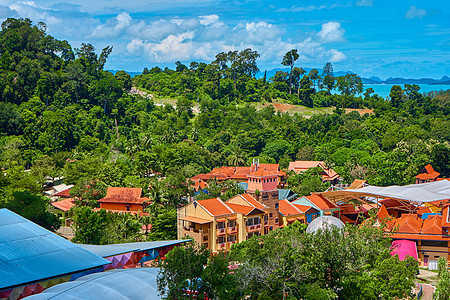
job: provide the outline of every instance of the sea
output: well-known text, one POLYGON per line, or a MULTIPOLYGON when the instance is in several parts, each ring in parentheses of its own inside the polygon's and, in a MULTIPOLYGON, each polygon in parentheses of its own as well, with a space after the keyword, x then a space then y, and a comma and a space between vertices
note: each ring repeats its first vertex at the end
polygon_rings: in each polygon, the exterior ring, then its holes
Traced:
MULTIPOLYGON (((367 88, 371 88, 375 91, 374 93, 381 97, 385 98, 388 97, 391 89, 394 84, 364 84, 364 92, 367 88)), ((417 84, 420 88, 419 92, 422 93, 427 93, 433 91, 448 90, 450 89, 450 85, 435 85, 421 84, 417 84)), ((404 90, 404 85, 402 84, 397 84, 400 85, 404 90)))

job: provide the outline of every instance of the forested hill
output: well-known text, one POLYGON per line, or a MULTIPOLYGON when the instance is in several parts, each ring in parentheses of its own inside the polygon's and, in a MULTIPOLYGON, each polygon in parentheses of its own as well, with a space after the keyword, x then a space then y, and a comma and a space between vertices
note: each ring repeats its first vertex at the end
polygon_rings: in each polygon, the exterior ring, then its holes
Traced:
MULTIPOLYGON (((0 182, 1 195, 0 206, 7 206, 24 195, 17 192, 39 195, 48 177, 64 176, 66 183, 80 185, 94 179, 111 186, 133 186, 147 188, 151 179, 146 176, 150 171, 162 173, 168 179, 159 184, 166 200, 176 206, 181 196, 187 194, 186 178, 222 165, 248 165, 256 156, 262 162, 278 162, 283 169, 293 159, 324 160, 349 182, 355 178, 364 178, 374 185, 402 184, 410 183, 423 166, 429 163, 444 175, 450 175, 449 157, 450 153, 449 93, 424 96, 413 86, 395 88, 391 93, 391 101, 387 102, 368 91, 361 97, 355 97, 359 83, 357 75, 334 79, 331 64, 322 72, 304 74, 295 64, 295 55, 291 53, 291 60, 279 59, 292 67, 292 77, 285 73, 277 73, 274 78, 256 79, 258 53, 249 49, 241 51, 220 54, 209 64, 192 62, 189 67, 177 63, 176 70, 152 68, 133 78, 134 84, 158 97, 176 98, 176 106, 155 106, 153 100, 130 94, 131 77, 122 70, 114 74, 102 70, 113 47, 107 47, 98 54, 89 42, 74 50, 66 41, 59 41, 46 34, 44 24, 33 25, 30 20, 9 19, 2 24, 0 38, 0 164, 5 173, 0 182), (315 115, 309 119, 296 115, 275 113, 271 106, 257 110, 252 104, 275 100, 317 107, 334 105, 338 107, 333 114, 315 115), (362 116, 356 112, 344 114, 341 107, 366 107, 374 109, 375 114, 362 116), (330 95, 328 89, 336 84, 342 95, 330 95), (200 113, 194 114, 192 109, 194 101, 199 104, 200 113), (30 167, 32 172, 21 172, 30 167)), ((290 181, 294 190, 298 183, 290 181)))

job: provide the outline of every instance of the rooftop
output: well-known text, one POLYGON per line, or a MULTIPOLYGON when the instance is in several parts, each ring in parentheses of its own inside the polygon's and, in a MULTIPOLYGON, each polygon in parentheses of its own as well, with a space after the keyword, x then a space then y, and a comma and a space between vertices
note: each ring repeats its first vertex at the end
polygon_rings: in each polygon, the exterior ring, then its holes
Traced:
POLYGON ((194 202, 194 206, 196 202, 208 212, 213 216, 219 216, 223 215, 232 214, 235 212, 229 207, 219 198, 211 198, 213 199, 198 200, 194 202))
POLYGON ((142 192, 142 188, 115 187, 108 187, 106 196, 98 201, 100 203, 113 203, 136 204, 142 204, 150 199, 145 197, 141 197, 142 192))
POLYGON ((92 253, 73 243, 6 209, 0 209, 0 290, 24 285, 30 283, 64 275, 78 272, 102 266, 111 263, 97 255, 92 253))

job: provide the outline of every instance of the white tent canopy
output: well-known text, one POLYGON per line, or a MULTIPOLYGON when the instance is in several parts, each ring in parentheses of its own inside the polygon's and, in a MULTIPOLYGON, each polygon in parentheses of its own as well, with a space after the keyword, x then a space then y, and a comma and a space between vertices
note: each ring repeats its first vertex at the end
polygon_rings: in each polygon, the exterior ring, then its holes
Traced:
POLYGON ((358 189, 350 189, 346 190, 332 191, 321 193, 327 199, 336 201, 348 199, 352 199, 361 197, 390 198, 415 202, 430 202, 450 199, 450 181, 446 180, 419 184, 413 184, 402 186, 391 186, 385 187, 369 186, 358 189))

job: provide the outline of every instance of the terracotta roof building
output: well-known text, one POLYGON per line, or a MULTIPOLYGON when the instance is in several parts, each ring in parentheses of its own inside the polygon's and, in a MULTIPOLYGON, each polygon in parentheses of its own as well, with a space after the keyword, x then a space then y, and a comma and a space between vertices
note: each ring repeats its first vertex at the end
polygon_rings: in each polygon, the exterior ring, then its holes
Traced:
POLYGON ((100 209, 104 209, 108 211, 124 211, 122 212, 131 211, 139 211, 143 212, 146 206, 150 203, 150 199, 146 197, 141 197, 142 193, 142 188, 113 187, 108 187, 106 196, 103 198, 97 201, 100 205, 100 209))
POLYGON ((327 167, 324 161, 294 161, 294 162, 290 162, 288 169, 289 171, 293 171, 298 174, 299 173, 304 172, 309 169, 312 168, 319 167, 322 169, 321 174, 322 180, 328 182, 337 183, 340 177, 339 176, 333 169, 327 167))
POLYGON ((437 181, 437 180, 440 175, 440 173, 435 171, 431 165, 432 164, 427 164, 422 170, 416 177, 416 183, 421 183, 437 181))

